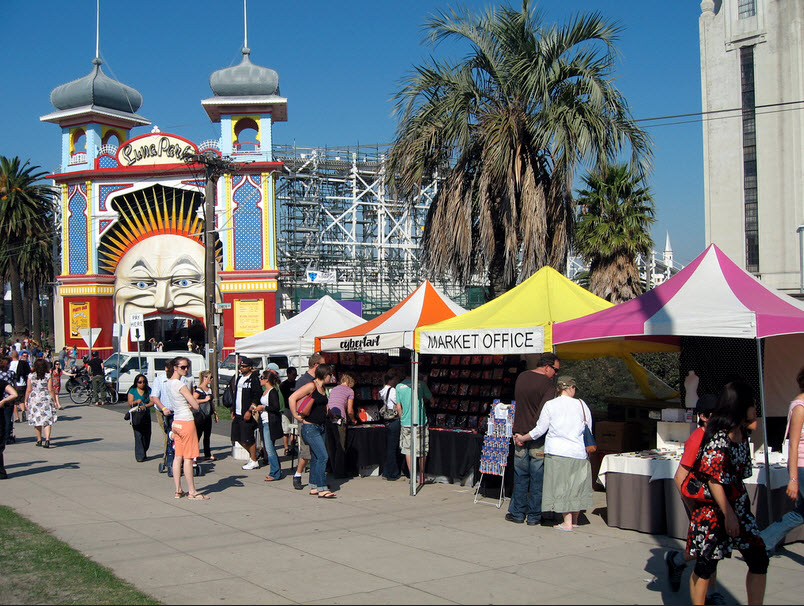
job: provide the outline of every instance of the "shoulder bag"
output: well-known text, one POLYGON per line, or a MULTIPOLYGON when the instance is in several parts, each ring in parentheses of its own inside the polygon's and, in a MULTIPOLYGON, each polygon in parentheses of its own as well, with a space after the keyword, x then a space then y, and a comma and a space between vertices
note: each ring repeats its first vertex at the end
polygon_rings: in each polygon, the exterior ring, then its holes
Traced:
POLYGON ((297 413, 301 416, 305 416, 309 415, 313 405, 314 400, 312 395, 307 395, 297 401, 296 408, 297 413))
POLYGON ((584 425, 584 430, 583 435, 584 445, 586 449, 587 453, 593 453, 597 451, 596 441, 592 432, 588 426, 586 422, 585 409, 584 402, 580 399, 584 425))
POLYGON ((398 412, 395 404, 391 409, 388 405, 390 396, 390 392, 393 388, 389 388, 385 393, 384 400, 384 404, 379 410, 379 414, 380 418, 384 421, 392 421, 398 419, 398 412))

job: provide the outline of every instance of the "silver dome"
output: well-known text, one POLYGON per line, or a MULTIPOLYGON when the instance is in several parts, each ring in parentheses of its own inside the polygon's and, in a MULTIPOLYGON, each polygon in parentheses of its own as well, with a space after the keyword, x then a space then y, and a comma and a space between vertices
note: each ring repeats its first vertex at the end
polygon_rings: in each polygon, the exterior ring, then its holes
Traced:
POLYGON ((278 73, 272 69, 252 64, 249 58, 250 49, 242 48, 243 59, 239 65, 218 70, 212 73, 209 80, 211 88, 216 96, 269 96, 278 94, 279 82, 278 73))
POLYGON ((56 87, 51 93, 50 100, 53 106, 60 110, 64 110, 91 105, 117 110, 134 114, 141 106, 143 101, 141 94, 133 88, 123 84, 105 75, 100 67, 102 62, 98 57, 91 61, 94 66, 91 72, 87 76, 56 87))

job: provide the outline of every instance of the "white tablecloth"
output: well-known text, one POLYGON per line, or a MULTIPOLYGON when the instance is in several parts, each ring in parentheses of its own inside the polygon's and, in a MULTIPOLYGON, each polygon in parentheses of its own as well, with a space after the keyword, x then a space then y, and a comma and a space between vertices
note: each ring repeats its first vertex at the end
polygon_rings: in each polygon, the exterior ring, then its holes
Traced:
MULTIPOLYGON (((612 455, 606 455, 602 460, 598 476, 599 481, 605 488, 606 482, 605 474, 610 472, 636 475, 649 476, 650 481, 669 479, 673 478, 680 462, 680 457, 653 455, 649 456, 636 453, 621 453, 612 455)), ((781 464, 771 464, 771 490, 786 486, 788 482, 788 472, 786 466, 781 464)), ((751 478, 745 480, 745 484, 766 484, 764 464, 755 464, 751 478)))

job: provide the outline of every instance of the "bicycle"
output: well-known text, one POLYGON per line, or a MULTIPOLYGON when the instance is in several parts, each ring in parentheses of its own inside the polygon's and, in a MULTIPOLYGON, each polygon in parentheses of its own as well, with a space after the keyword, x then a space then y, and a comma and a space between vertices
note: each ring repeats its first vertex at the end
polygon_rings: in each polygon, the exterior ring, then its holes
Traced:
MULTIPOLYGON (((84 404, 89 401, 91 394, 91 385, 88 383, 84 384, 80 383, 69 389, 70 399, 77 404, 84 404)), ((102 398, 103 403, 107 405, 115 404, 120 400, 114 384, 107 380, 103 391, 102 398)))

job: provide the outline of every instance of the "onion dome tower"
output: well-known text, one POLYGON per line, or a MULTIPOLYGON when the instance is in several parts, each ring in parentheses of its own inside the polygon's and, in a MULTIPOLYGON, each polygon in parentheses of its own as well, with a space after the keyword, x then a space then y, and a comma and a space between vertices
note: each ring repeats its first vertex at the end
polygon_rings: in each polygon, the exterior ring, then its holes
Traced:
POLYGON ((40 120, 55 123, 62 127, 62 151, 61 172, 70 172, 94 169, 96 160, 104 146, 116 146, 130 138, 130 132, 133 127, 148 125, 149 121, 136 113, 144 101, 138 91, 107 76, 101 68, 102 60, 96 56, 92 61, 93 67, 88 75, 57 87, 51 92, 50 101, 57 111, 41 117, 40 120))
POLYGON ((272 123, 287 120, 287 99, 279 95, 279 77, 275 70, 253 64, 250 59, 250 49, 246 45, 241 50, 243 57, 238 65, 218 70, 212 73, 209 80, 214 96, 202 101, 202 105, 212 121, 221 124, 220 152, 240 161, 272 161, 272 123))

